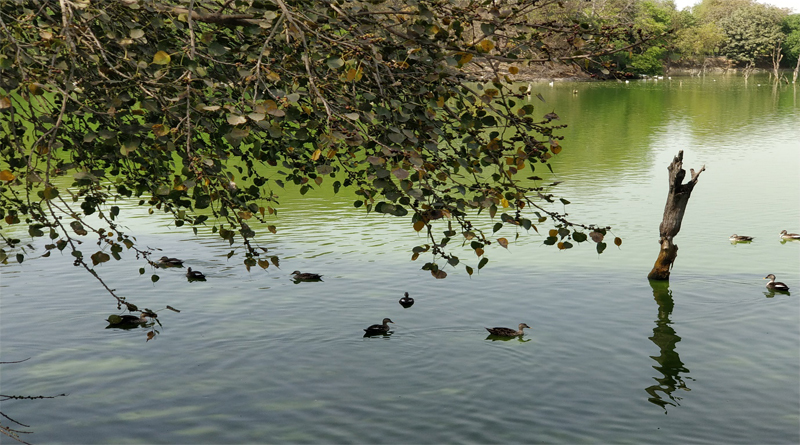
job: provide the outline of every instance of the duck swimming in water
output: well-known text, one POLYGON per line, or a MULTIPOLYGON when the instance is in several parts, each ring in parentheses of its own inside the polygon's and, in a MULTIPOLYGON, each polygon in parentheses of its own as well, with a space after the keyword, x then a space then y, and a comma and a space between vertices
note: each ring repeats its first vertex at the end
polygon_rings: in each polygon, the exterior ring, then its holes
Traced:
POLYGON ((730 236, 729 240, 732 242, 747 242, 751 241, 755 238, 754 237, 746 236, 742 236, 735 234, 734 234, 730 236))
POLYGON ((128 315, 112 315, 108 317, 107 322, 109 323, 109 327, 127 328, 131 328, 146 324, 148 321, 145 315, 141 314, 140 316, 128 315))
POLYGON ((788 291, 789 287, 785 283, 781 282, 776 282, 775 280, 776 278, 774 274, 770 274, 763 278, 771 280, 767 283, 766 287, 771 290, 776 291, 788 291))
POLYGON ((489 328, 484 328, 492 335, 507 337, 521 336, 524 335, 523 329, 531 327, 524 323, 520 323, 518 327, 520 329, 516 331, 510 328, 501 327, 489 328))
POLYGON ((408 308, 412 306, 414 303, 414 299, 410 297, 408 292, 405 292, 404 297, 402 297, 399 301, 399 302, 404 308, 408 308))
POLYGON ((184 262, 185 261, 175 258, 171 258, 166 256, 162 256, 157 263, 161 267, 182 267, 184 262))
POLYGON ((376 324, 372 325, 365 329, 366 335, 384 334, 388 333, 389 329, 388 323, 395 323, 388 318, 384 318, 381 324, 376 324))
POLYGON ((794 239, 800 240, 800 234, 793 233, 789 233, 788 234, 786 230, 784 230, 780 232, 780 238, 784 240, 796 240, 794 239))
POLYGON ((299 271, 295 271, 290 274, 294 276, 293 280, 298 281, 321 281, 322 275, 314 273, 302 273, 299 271))
POLYGON ((193 271, 191 267, 187 269, 186 277, 191 281, 204 281, 206 280, 206 276, 202 273, 198 271, 193 271))

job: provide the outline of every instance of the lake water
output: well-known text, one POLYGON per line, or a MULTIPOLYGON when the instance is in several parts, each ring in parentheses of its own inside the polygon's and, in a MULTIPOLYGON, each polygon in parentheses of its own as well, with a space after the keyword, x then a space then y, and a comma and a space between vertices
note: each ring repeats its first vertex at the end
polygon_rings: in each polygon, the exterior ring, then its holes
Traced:
POLYGON ((352 207, 352 197, 287 191, 282 195, 277 236, 265 237, 264 245, 281 258, 280 268, 244 270, 240 258, 226 259, 231 247, 208 232, 195 236, 137 209, 126 223, 142 244, 161 248, 207 274, 208 282, 187 283, 183 269, 158 270, 161 279, 154 285, 132 257, 97 267, 109 285, 143 308, 177 307, 181 312, 160 311, 160 335, 146 343, 146 330, 104 329, 116 305, 96 281, 61 255, 0 266, 0 362, 31 358, 24 363, 0 365, 2 394, 39 395, 69 394, 56 399, 3 401, 1 411, 32 428, 25 440, 35 443, 772 443, 800 443, 800 242, 780 242, 779 231, 800 232, 800 93, 795 86, 771 87, 764 78, 708 77, 622 83, 534 84, 547 103, 532 99, 542 114, 555 110, 568 126, 563 152, 553 159, 561 194, 572 202, 567 208, 573 220, 609 224, 624 243, 598 256, 591 242, 560 253, 534 232, 488 252, 489 265, 470 278, 462 269, 448 268, 449 278, 436 281, 411 258, 410 248, 425 241, 400 219, 366 214, 352 207), (684 168, 706 167, 691 198, 676 244, 680 247, 669 286, 651 285, 646 278, 658 251, 658 229, 667 192, 667 165, 680 149, 685 151, 684 168), (488 340, 483 326, 515 326, 522 321, 531 326, 522 340, 488 340), (362 329, 388 316, 395 322, 391 337, 362 338, 362 329), (792 294, 768 293, 763 278, 770 272, 792 287, 792 294), (324 282, 294 284, 288 273, 296 269, 324 274, 324 282), (727 241, 732 233, 757 237, 753 243, 733 245, 727 241), (397 302, 407 290, 417 303, 405 310, 397 302))

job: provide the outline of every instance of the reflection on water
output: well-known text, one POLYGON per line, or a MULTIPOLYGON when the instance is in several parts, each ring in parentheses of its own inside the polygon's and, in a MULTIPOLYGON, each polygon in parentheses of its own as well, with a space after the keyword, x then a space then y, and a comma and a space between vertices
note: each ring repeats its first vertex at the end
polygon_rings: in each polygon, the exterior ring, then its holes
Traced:
POLYGON ((498 341, 502 341, 506 342, 511 341, 515 341, 519 343, 523 343, 530 342, 532 339, 526 339, 522 336, 512 337, 505 337, 489 334, 484 340, 498 341))
POLYGON ((684 380, 684 375, 689 373, 676 350, 676 345, 681 339, 672 327, 672 323, 670 319, 674 306, 672 292, 669 288, 669 282, 662 282, 650 280, 650 284, 652 288, 654 298, 658 306, 658 316, 655 322, 656 326, 653 330, 653 336, 648 338, 660 348, 660 355, 650 357, 659 364, 652 367, 662 374, 653 379, 658 383, 645 388, 646 392, 650 395, 648 401, 665 409, 667 405, 674 406, 679 406, 682 398, 672 393, 677 389, 690 391, 684 380))
POLYGON ((781 295, 790 296, 792 292, 788 291, 778 291, 771 289, 769 289, 763 293, 766 298, 773 298, 777 295, 781 295))

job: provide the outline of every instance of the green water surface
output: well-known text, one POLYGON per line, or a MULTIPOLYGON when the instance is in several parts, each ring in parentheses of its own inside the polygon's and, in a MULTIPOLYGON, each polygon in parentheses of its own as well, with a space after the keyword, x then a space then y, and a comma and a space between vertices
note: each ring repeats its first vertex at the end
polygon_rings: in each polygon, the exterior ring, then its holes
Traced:
MULTIPOLYGON (((541 244, 545 237, 532 233, 487 252, 490 264, 470 278, 462 269, 447 269, 449 278, 437 281, 410 259, 412 246, 424 242, 405 220, 363 213, 347 195, 282 193, 277 235, 265 239, 264 245, 281 258, 281 268, 244 270, 238 257, 226 258, 231 247, 208 232, 195 236, 137 208, 126 223, 144 245, 157 246, 208 276, 208 282, 187 283, 182 269, 157 271, 162 279, 154 285, 131 256, 97 267, 111 286, 143 307, 178 307, 182 313, 161 312, 161 335, 147 343, 143 331, 104 329, 116 305, 96 281, 59 254, 0 267, 0 362, 31 358, 25 363, 0 365, 2 394, 69 395, 55 399, 3 401, 0 410, 34 430, 25 440, 38 443, 800 443, 800 242, 780 242, 779 231, 800 232, 800 91, 793 85, 774 88, 763 78, 729 77, 679 78, 618 83, 545 83, 533 85, 546 101, 531 100, 542 114, 555 110, 568 126, 562 152, 553 159, 558 191, 573 203, 566 208, 572 220, 608 224, 624 243, 599 255, 589 243, 564 252, 541 244), (680 249, 669 286, 652 285, 645 279, 657 254, 658 228, 667 192, 667 166, 680 149, 685 151, 684 168, 706 167, 692 196, 677 242, 680 249), (532 327, 521 340, 500 341, 486 337, 485 326, 515 326, 523 321, 532 327), (362 329, 388 316, 395 322, 391 336, 364 339, 362 329), (769 293, 762 278, 770 272, 793 288, 791 294, 769 293), (323 282, 294 284, 288 273, 296 269, 324 274, 323 282), (757 237, 751 244, 730 244, 732 233, 757 237), (406 310, 396 302, 407 291, 417 301, 406 310)), ((514 231, 497 233, 513 241, 514 231)))

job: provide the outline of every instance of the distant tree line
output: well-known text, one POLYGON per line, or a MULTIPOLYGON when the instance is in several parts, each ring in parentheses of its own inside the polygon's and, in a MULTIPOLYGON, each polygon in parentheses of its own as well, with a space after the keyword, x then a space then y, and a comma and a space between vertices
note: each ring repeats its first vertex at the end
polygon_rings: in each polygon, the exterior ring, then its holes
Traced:
MULTIPOLYGON (((630 51, 620 52, 608 57, 608 61, 617 73, 628 73, 653 75, 663 73, 666 68, 676 65, 703 67, 710 58, 726 58, 732 65, 743 68, 750 67, 768 68, 777 72, 778 68, 794 69, 796 78, 800 48, 800 14, 792 14, 789 10, 758 3, 753 0, 704 0, 695 7, 678 10, 673 0, 608 0, 587 2, 579 0, 568 0, 562 12, 573 14, 575 20, 588 21, 598 26, 621 24, 641 32, 662 36, 630 51)), ((617 45, 622 46, 627 43, 621 40, 617 45)))

